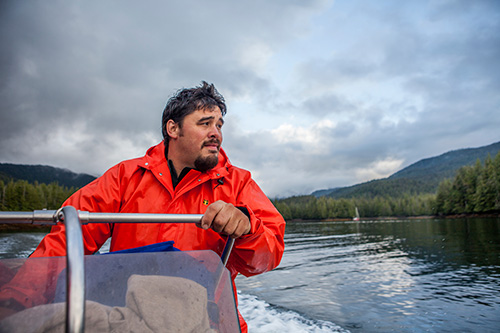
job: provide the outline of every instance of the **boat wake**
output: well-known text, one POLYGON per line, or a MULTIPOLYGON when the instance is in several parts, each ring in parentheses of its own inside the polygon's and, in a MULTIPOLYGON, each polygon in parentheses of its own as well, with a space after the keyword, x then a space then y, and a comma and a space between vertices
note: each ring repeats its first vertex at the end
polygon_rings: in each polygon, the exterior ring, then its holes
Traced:
POLYGON ((296 312, 273 306, 259 299, 253 295, 238 293, 238 298, 239 304, 238 308, 248 325, 249 331, 259 333, 289 332, 293 333, 298 332, 312 332, 316 333, 329 332, 340 332, 344 333, 349 331, 342 328, 332 322, 309 319, 296 312))

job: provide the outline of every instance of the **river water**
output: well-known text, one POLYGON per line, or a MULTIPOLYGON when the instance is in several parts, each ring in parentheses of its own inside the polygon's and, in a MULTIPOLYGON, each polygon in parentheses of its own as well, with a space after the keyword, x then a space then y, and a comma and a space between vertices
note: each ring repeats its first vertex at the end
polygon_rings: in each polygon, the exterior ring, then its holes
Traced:
MULTIPOLYGON (((251 332, 483 332, 500 332, 500 218, 470 218, 466 219, 438 219, 343 222, 288 222, 285 236, 286 248, 282 262, 276 270, 250 278, 239 276, 236 281, 239 290, 240 310, 247 321, 251 332)), ((43 235, 35 233, 17 233, 13 234, 0 234, 0 258, 24 257, 31 252, 43 235)))

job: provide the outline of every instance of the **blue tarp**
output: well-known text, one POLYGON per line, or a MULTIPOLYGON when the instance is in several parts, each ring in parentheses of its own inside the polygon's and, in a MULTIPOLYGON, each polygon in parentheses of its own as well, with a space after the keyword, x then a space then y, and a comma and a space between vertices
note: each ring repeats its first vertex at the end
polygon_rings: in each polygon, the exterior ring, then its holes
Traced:
POLYGON ((167 241, 165 242, 157 243, 135 248, 128 249, 116 251, 105 253, 100 253, 103 255, 109 254, 130 253, 135 253, 156 252, 179 251, 181 251, 173 246, 174 242, 175 241, 167 241))

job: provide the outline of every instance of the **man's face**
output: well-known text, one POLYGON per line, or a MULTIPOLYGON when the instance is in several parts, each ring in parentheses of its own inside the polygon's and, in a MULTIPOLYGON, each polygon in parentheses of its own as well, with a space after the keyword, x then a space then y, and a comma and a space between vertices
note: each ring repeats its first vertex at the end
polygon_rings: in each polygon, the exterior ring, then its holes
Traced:
POLYGON ((182 152, 182 160, 184 165, 198 170, 203 172, 213 168, 217 165, 219 152, 222 141, 222 127, 224 122, 222 117, 222 113, 218 107, 213 107, 210 109, 199 109, 190 114, 185 117, 179 130, 179 135, 177 140, 178 146, 182 152))

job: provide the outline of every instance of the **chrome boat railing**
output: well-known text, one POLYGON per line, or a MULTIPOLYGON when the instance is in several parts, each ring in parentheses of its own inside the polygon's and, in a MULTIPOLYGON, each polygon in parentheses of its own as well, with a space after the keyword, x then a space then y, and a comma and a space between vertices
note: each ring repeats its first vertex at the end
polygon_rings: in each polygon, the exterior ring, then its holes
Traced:
MULTIPOLYGON (((59 222, 63 222, 65 226, 67 255, 66 260, 67 265, 66 276, 66 332, 84 332, 85 314, 85 275, 83 241, 81 225, 91 223, 198 223, 203 215, 199 214, 160 214, 138 213, 96 213, 84 211, 77 211, 73 206, 67 206, 57 210, 37 210, 30 212, 0 212, 0 223, 46 225, 54 225, 59 222)), ((234 244, 234 239, 228 238, 221 257, 224 267, 226 265, 234 244)))

